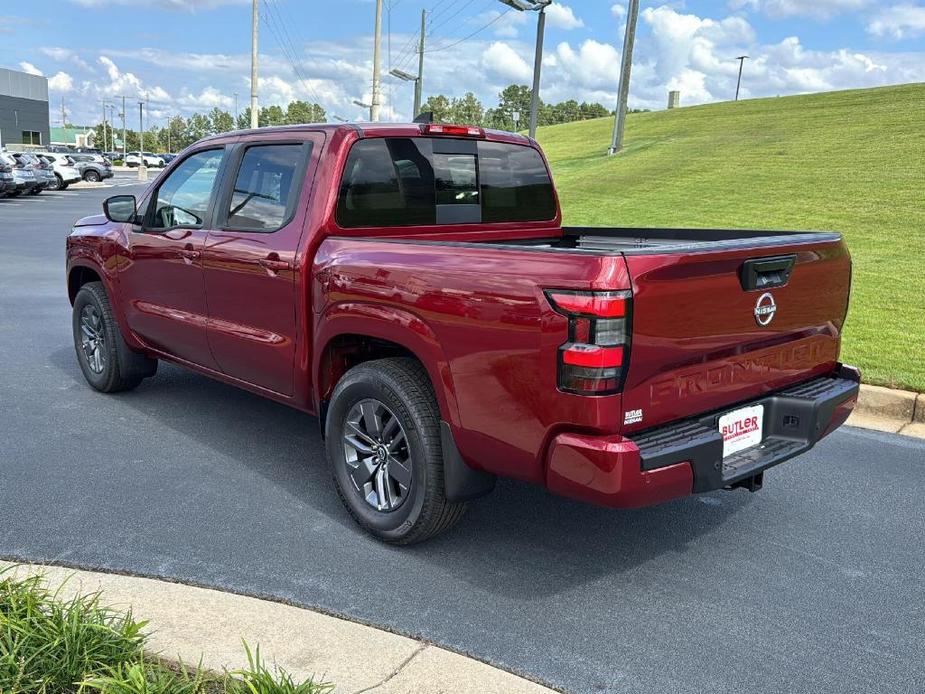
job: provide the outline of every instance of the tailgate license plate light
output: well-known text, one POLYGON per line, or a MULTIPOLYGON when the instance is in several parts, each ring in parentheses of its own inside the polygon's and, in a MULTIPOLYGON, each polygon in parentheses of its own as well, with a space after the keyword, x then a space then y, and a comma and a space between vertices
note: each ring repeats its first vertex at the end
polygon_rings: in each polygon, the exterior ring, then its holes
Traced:
POLYGON ((730 412, 719 418, 718 429, 724 440, 724 447, 723 454, 724 458, 761 443, 763 438, 763 405, 755 405, 730 412))

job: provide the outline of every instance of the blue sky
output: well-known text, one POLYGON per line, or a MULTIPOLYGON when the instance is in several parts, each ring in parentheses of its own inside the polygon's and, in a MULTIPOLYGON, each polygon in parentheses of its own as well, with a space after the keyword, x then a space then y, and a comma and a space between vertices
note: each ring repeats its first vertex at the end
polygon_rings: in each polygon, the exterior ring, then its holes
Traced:
MULTIPOLYGON (((748 54, 743 91, 745 98, 921 81, 925 81, 925 0, 642 0, 630 105, 662 109, 670 89, 680 89, 684 105, 724 100, 734 95, 737 55, 748 54)), ((97 122, 101 100, 123 94, 148 96, 154 120, 218 106, 234 111, 234 92, 243 110, 249 96, 250 0, 47 0, 33 3, 5 0, 0 8, 0 66, 40 73, 49 76, 53 122, 59 121, 62 98, 71 122, 97 122)), ((412 50, 423 9, 429 10, 424 92, 458 96, 471 90, 490 106, 500 89, 511 82, 530 82, 536 15, 510 11, 497 0, 385 0, 383 65, 416 71, 416 56, 412 50)), ((329 113, 357 119, 362 113, 352 99, 370 100, 374 6, 373 0, 261 0, 261 105, 300 98, 321 103, 329 113)), ((541 96, 551 102, 571 98, 614 104, 627 0, 562 0, 549 9, 541 96)), ((387 77, 383 81, 384 118, 406 119, 411 115, 412 85, 387 77)))

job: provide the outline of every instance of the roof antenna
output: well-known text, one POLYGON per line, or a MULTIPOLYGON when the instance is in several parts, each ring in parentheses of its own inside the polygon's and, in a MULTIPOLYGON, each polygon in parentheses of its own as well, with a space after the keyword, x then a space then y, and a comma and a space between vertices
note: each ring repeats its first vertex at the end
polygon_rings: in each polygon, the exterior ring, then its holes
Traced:
POLYGON ((434 122, 434 115, 432 111, 425 111, 427 112, 422 112, 415 117, 413 121, 415 123, 429 124, 434 122))

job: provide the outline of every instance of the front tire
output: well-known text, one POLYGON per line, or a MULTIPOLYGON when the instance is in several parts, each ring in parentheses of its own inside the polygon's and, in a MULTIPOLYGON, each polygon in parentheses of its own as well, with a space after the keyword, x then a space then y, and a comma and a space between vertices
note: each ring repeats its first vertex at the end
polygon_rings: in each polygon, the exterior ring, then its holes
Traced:
POLYGON ((101 282, 89 282, 80 288, 74 300, 72 323, 74 342, 79 364, 86 380, 95 389, 106 393, 110 393, 133 389, 139 385, 144 378, 156 373, 157 361, 130 350, 125 343, 113 314, 107 294, 101 282))
POLYGON ((338 494, 351 515, 365 530, 384 542, 407 545, 423 541, 447 530, 459 521, 467 505, 446 500, 440 429, 440 413, 430 381, 423 366, 414 359, 390 358, 363 363, 347 372, 334 389, 325 423, 327 452, 338 494))

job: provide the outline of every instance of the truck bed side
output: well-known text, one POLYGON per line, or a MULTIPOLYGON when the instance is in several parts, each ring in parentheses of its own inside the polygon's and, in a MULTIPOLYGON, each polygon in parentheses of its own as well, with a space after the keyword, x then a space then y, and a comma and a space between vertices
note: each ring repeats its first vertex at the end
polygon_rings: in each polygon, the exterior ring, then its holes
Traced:
POLYGON ((416 355, 430 371, 441 409, 469 465, 503 475, 541 483, 543 476, 542 456, 548 439, 562 429, 601 433, 613 432, 621 410, 620 395, 589 399, 557 390, 557 350, 567 340, 568 320, 551 309, 543 289, 627 289, 629 284, 622 256, 585 255, 564 261, 559 254, 479 244, 452 244, 334 237, 324 240, 316 254, 313 271, 316 348, 313 371, 325 397, 325 347, 338 335, 355 331, 396 343, 416 355))

